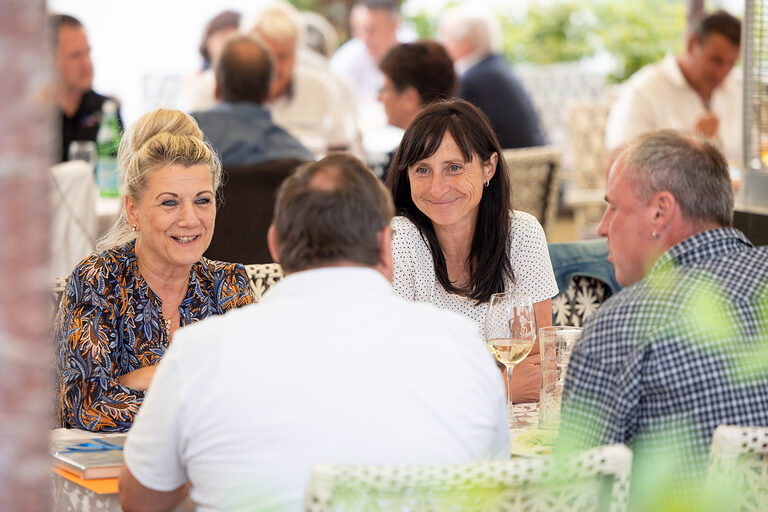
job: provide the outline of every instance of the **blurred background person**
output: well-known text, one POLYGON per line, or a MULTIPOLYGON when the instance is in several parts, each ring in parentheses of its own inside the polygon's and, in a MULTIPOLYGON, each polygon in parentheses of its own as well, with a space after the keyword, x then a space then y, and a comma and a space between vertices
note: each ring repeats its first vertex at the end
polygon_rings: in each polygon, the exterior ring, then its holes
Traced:
POLYGON ((433 41, 419 41, 419 42, 399 44, 391 49, 381 61, 380 68, 383 74, 383 85, 379 94, 379 99, 383 103, 389 123, 404 130, 427 103, 442 99, 448 99, 455 95, 457 87, 457 81, 452 61, 442 45, 433 41))
POLYGON ((207 139, 219 153, 223 167, 234 165, 241 166, 292 158, 304 161, 313 159, 312 153, 293 136, 273 122, 269 111, 262 107, 268 95, 272 73, 272 64, 269 50, 260 42, 251 36, 239 35, 227 41, 216 63, 215 72, 216 80, 215 93, 220 102, 207 111, 192 113, 207 139))
MULTIPOLYGON (((91 50, 85 30, 81 22, 74 17, 64 14, 54 14, 49 17, 50 30, 53 40, 54 57, 56 73, 55 96, 61 118, 60 147, 59 161, 67 161, 69 146, 72 141, 81 140, 95 142, 101 119, 102 107, 108 97, 98 94, 92 90, 93 76, 93 67, 90 54, 91 50)), ((118 119, 122 128, 122 123, 118 110, 118 119)))
MULTIPOLYGON (((477 342, 484 342, 484 321, 491 294, 506 291, 528 294, 533 301, 538 328, 552 324, 551 299, 558 291, 543 230, 537 219, 528 213, 511 210, 509 177, 498 141, 487 119, 480 110, 464 100, 455 99, 428 105, 409 125, 389 169, 386 183, 392 192, 398 215, 393 221, 394 289, 402 298, 417 302, 427 302, 466 316, 475 322, 477 342)), ((539 398, 540 376, 538 344, 518 366, 513 374, 512 393, 516 401, 533 401, 539 398)))
POLYGON ((375 99, 384 82, 379 67, 380 61, 389 50, 398 43, 397 32, 399 21, 399 9, 396 2, 388 0, 368 0, 357 2, 351 9, 349 15, 350 31, 352 38, 341 46, 331 59, 331 67, 332 71, 352 84, 359 99, 375 99))
POLYGON ((612 106, 606 126, 606 148, 613 150, 640 134, 659 129, 672 129, 695 133, 713 141, 718 145, 729 160, 739 162, 742 158, 742 86, 730 77, 730 72, 740 55, 741 25, 739 20, 725 11, 720 10, 710 14, 704 13, 695 21, 687 38, 685 52, 678 55, 669 54, 660 62, 646 66, 636 73, 622 87, 619 96, 612 106))
POLYGON ((290 4, 279 2, 265 7, 251 17, 243 19, 242 27, 243 32, 255 35, 265 42, 273 57, 273 77, 266 106, 271 111, 274 121, 294 135, 317 155, 325 153, 329 149, 348 149, 357 154, 362 154, 357 128, 354 102, 350 101, 348 89, 324 67, 316 65, 308 65, 297 59, 297 53, 303 42, 303 25, 296 10, 290 4))
POLYGON ((191 117, 177 110, 157 109, 141 117, 122 139, 118 156, 125 193, 123 209, 112 229, 97 245, 97 252, 76 266, 68 281, 55 325, 55 340, 58 352, 57 371, 57 426, 95 431, 120 432, 129 429, 150 385, 158 362, 167 349, 176 330, 195 321, 251 303, 253 299, 246 272, 242 265, 212 261, 202 257, 212 238, 216 211, 216 193, 221 183, 221 166, 215 153, 204 141, 202 132, 191 117))
POLYGON ((299 15, 304 27, 304 43, 302 47, 299 51, 299 59, 311 62, 320 61, 327 69, 331 57, 337 49, 339 44, 338 34, 332 23, 326 18, 318 13, 310 11, 300 11, 299 15))
POLYGON ((498 20, 489 13, 475 6, 453 8, 446 11, 440 20, 438 33, 454 63, 460 78, 460 88, 458 96, 474 104, 488 117, 503 149, 545 145, 547 140, 532 102, 500 52, 500 30, 498 20))
POLYGON ((187 81, 181 94, 182 98, 180 104, 183 109, 190 111, 197 111, 210 109, 217 103, 214 93, 215 83, 214 68, 219 55, 227 41, 238 33, 241 16, 238 12, 227 10, 220 13, 210 20, 204 29, 199 49, 203 62, 201 71, 187 81))
MULTIPOLYGON (((404 130, 421 110, 428 104, 434 101, 454 97, 457 87, 457 80, 452 61, 443 46, 433 41, 419 41, 419 42, 399 44, 389 50, 379 65, 385 79, 378 98, 384 106, 389 124, 404 130)), ((382 179, 386 178, 386 172, 393 154, 391 151, 382 165, 383 174, 382 179)))

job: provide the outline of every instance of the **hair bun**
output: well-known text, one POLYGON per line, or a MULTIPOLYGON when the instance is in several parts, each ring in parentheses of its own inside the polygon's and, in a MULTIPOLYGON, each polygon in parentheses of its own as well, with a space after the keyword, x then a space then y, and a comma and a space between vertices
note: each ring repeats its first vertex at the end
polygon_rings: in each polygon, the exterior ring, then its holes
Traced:
POLYGON ((172 136, 187 136, 202 140, 203 134, 196 122, 191 116, 180 111, 162 108, 158 108, 141 116, 134 124, 128 134, 131 152, 137 152, 148 142, 155 137, 165 133, 172 136))

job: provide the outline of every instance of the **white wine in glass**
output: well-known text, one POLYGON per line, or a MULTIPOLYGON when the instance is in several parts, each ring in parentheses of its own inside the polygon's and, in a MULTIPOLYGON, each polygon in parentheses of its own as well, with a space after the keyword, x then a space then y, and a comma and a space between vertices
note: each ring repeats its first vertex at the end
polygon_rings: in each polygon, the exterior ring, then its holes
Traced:
POLYGON ((525 358, 532 350, 536 337, 536 323, 532 299, 528 295, 505 292, 492 295, 486 316, 485 327, 485 333, 488 346, 495 358, 506 367, 507 403, 510 429, 520 427, 514 415, 511 391, 511 379, 514 366, 525 358))

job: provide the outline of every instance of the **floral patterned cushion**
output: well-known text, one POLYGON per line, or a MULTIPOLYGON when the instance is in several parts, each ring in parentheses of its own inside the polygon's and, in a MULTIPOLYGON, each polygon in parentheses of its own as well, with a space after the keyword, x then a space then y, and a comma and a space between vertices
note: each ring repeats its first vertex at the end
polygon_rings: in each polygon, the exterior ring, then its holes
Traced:
POLYGON ((611 296, 611 291, 602 280, 590 277, 574 275, 571 279, 567 289, 556 296, 552 300, 553 325, 582 327, 585 321, 597 308, 601 304, 611 296))

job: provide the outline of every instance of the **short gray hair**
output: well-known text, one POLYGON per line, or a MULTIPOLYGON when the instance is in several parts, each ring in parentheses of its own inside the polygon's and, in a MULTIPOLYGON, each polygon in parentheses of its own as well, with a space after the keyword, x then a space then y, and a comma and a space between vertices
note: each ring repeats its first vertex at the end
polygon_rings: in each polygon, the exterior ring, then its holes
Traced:
POLYGON ((727 161, 717 148, 707 141, 697 137, 685 135, 672 130, 661 130, 644 135, 629 144, 624 161, 625 177, 633 185, 638 198, 647 203, 657 192, 668 191, 675 197, 685 217, 692 222, 715 222, 724 228, 732 225, 733 216, 734 194, 727 161))
POLYGON ((497 18, 488 11, 484 11, 474 5, 470 7, 458 6, 447 10, 440 19, 439 27, 441 36, 452 41, 456 41, 467 38, 471 41, 475 52, 482 55, 494 52, 498 52, 501 48, 501 29, 497 18))

